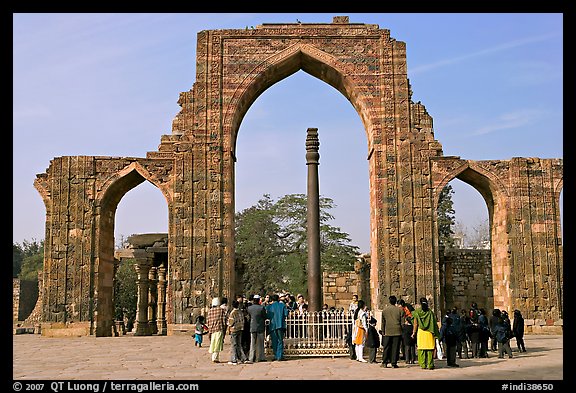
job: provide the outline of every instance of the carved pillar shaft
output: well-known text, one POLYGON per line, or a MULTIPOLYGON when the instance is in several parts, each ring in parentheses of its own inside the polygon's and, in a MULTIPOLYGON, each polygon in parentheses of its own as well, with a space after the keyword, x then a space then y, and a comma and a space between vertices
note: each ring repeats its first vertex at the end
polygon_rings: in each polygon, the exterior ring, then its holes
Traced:
POLYGON ((165 313, 166 311, 166 268, 162 264, 157 270, 158 274, 157 291, 158 295, 157 322, 157 333, 160 335, 167 335, 167 326, 165 313))
POLYGON ((138 298, 136 328, 135 335, 140 336, 149 335, 148 322, 148 297, 149 293, 148 288, 149 284, 148 277, 148 273, 151 266, 145 262, 143 263, 137 263, 134 265, 136 270, 137 276, 138 298))
POLYGON ((148 277, 149 283, 149 294, 148 301, 149 299, 148 308, 148 316, 149 334, 157 334, 158 330, 156 322, 157 302, 157 293, 158 295, 157 286, 157 267, 151 267, 149 271, 148 277))

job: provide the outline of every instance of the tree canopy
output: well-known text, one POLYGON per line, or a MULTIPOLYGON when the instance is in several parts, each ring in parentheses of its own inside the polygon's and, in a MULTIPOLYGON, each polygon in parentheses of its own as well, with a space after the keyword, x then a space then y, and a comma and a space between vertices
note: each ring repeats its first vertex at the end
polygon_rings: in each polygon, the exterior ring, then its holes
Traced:
POLYGON ((39 242, 34 239, 30 241, 24 239, 23 244, 13 243, 13 277, 23 280, 30 280, 34 281, 38 279, 38 271, 42 271, 43 267, 44 241, 39 242))
POLYGON ((449 183, 443 189, 439 197, 437 212, 438 228, 439 244, 448 247, 453 247, 455 242, 453 237, 454 233, 452 228, 455 224, 455 211, 453 207, 452 195, 454 191, 449 183))
MULTIPOLYGON (((284 291, 307 293, 307 197, 303 194, 289 194, 275 201, 266 193, 255 205, 236 214, 236 259, 237 271, 242 276, 243 290, 248 293, 268 293, 284 291)), ((351 271, 360 248, 352 244, 349 235, 329 222, 335 218, 328 212, 335 207, 333 200, 326 197, 320 197, 320 251, 321 267, 323 271, 351 271)))
POLYGON ((126 317, 128 321, 127 330, 132 330, 132 326, 136 318, 137 304, 137 275, 134 266, 135 260, 131 259, 122 261, 119 266, 114 278, 114 312, 116 320, 122 320, 126 317))

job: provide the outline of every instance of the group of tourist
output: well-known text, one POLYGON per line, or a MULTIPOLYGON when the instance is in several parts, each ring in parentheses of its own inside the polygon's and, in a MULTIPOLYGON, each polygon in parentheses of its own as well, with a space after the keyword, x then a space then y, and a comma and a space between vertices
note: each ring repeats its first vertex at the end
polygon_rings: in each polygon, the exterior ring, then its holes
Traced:
POLYGON ((260 295, 254 295, 247 299, 239 295, 228 308, 228 298, 213 298, 207 315, 205 325, 203 316, 196 317, 195 341, 197 346, 201 346, 203 335, 208 334, 210 339, 209 352, 214 363, 220 363, 220 354, 223 350, 225 336, 229 334, 231 347, 229 364, 236 365, 240 363, 248 364, 262 361, 266 361, 265 352, 265 338, 269 334, 274 360, 284 360, 284 336, 286 329, 286 319, 290 310, 295 309, 305 310, 307 306, 300 294, 297 302, 295 297, 292 305, 289 297, 281 300, 279 294, 267 295, 262 299, 260 295))
MULTIPOLYGON (((446 357, 447 367, 459 367, 455 359, 483 358, 488 356, 488 351, 498 352, 498 358, 513 357, 509 341, 515 337, 519 352, 525 352, 524 336, 524 320, 519 310, 515 310, 512 324, 505 310, 494 309, 489 319, 485 311, 473 302, 468 310, 455 307, 450 310, 438 321, 426 298, 422 297, 416 307, 393 295, 388 297, 388 303, 382 311, 381 330, 375 328, 378 322, 368 310, 365 301, 354 294, 348 309, 353 321, 347 336, 351 359, 366 363, 376 363, 378 348, 382 347, 381 367, 399 368, 398 361, 403 359, 406 364, 419 364, 421 368, 431 370, 435 368, 434 359, 446 357), (363 358, 366 347, 368 359, 363 358)), ((219 363, 226 335, 230 336, 231 351, 229 364, 250 363, 265 361, 265 339, 269 336, 274 360, 284 360, 284 339, 286 332, 286 319, 291 311, 303 315, 309 308, 303 295, 274 294, 263 297, 252 294, 248 299, 239 295, 228 308, 228 298, 213 298, 206 318, 198 316, 196 320, 195 345, 201 348, 204 335, 208 334, 210 342, 209 351, 213 362, 219 363)), ((323 312, 329 308, 324 304, 323 312)))
POLYGON ((403 358, 407 364, 415 364, 416 358, 421 368, 431 370, 435 369, 434 358, 441 358, 445 355, 448 367, 459 367, 456 358, 477 358, 488 357, 489 340, 491 340, 490 349, 498 354, 498 358, 513 357, 509 341, 515 337, 519 352, 526 352, 524 341, 524 321, 520 310, 515 310, 512 325, 505 310, 494 309, 489 320, 484 309, 480 308, 473 302, 469 310, 463 309, 459 312, 457 307, 452 308, 439 322, 429 306, 428 301, 425 297, 419 298, 419 304, 415 307, 392 295, 388 299, 389 303, 382 311, 381 331, 376 331, 377 320, 372 316, 368 317, 366 303, 355 294, 349 308, 354 314, 349 345, 351 345, 350 358, 362 362, 375 363, 378 349, 382 345, 382 367, 398 368, 398 361, 403 358), (365 345, 368 350, 368 361, 363 357, 365 345))

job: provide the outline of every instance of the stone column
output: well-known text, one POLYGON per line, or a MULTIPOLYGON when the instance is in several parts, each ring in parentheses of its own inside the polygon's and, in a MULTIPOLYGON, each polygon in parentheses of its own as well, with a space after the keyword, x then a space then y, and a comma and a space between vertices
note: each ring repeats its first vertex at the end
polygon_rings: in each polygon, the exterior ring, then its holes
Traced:
POLYGON ((148 273, 151 266, 146 262, 142 263, 138 263, 134 264, 137 274, 138 297, 137 316, 135 336, 144 336, 149 335, 148 322, 148 302, 149 288, 148 273))
POLYGON ((157 286, 157 267, 151 267, 149 271, 148 277, 149 283, 148 312, 148 316, 149 334, 156 334, 158 331, 156 319, 157 315, 157 293, 158 295, 157 286))
POLYGON ((165 316, 166 308, 166 268, 162 264, 157 270, 158 274, 157 291, 158 298, 157 317, 157 331, 159 335, 167 335, 167 331, 166 314, 165 316))
POLYGON ((319 311, 322 309, 321 286, 320 251, 320 226, 319 203, 319 182, 318 175, 319 155, 318 151, 319 147, 318 128, 308 128, 306 142, 306 164, 308 168, 307 191, 307 233, 308 255, 308 287, 309 311, 319 311))

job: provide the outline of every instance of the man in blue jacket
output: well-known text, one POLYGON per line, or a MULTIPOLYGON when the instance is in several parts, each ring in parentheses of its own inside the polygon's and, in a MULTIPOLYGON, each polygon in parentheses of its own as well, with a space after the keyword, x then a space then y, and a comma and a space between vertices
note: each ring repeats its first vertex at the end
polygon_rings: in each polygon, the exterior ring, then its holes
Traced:
POLYGON ((279 297, 276 293, 271 296, 271 304, 266 307, 267 318, 270 320, 269 330, 274 358, 273 360, 277 360, 279 361, 284 360, 284 342, 283 342, 286 330, 286 319, 288 315, 288 309, 283 302, 279 301, 279 297))

